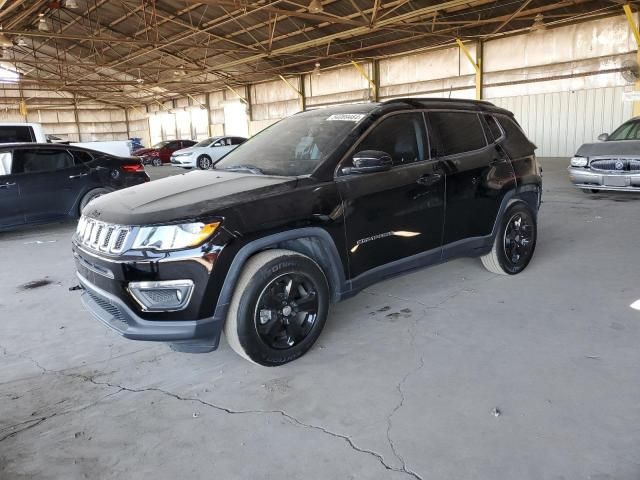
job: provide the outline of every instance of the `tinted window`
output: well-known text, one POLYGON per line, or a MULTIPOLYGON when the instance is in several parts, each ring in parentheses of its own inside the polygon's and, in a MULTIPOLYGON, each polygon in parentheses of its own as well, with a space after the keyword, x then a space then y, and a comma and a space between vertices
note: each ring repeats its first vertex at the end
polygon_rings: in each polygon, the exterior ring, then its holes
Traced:
POLYGON ((210 146, 212 142, 216 139, 216 137, 212 137, 201 141, 194 146, 199 147, 206 147, 210 146))
POLYGON ((512 158, 522 158, 533 154, 535 146, 530 142, 518 124, 511 118, 500 114, 497 119, 505 132, 506 137, 504 141, 504 145, 512 158))
POLYGON ((11 174, 12 158, 12 152, 0 152, 0 176, 7 175, 11 174))
POLYGON ((93 157, 90 153, 83 151, 77 150, 73 150, 72 153, 74 157, 76 165, 77 164, 78 165, 86 163, 93 161, 93 157))
POLYGON ((232 140, 232 145, 238 145, 242 144, 245 140, 244 138, 238 137, 233 137, 232 140))
POLYGON ((502 132, 496 120, 493 116, 489 115, 485 115, 485 119, 487 123, 492 140, 495 141, 499 139, 502 135, 502 132))
POLYGON ((422 113, 397 114, 384 120, 374 128, 358 146, 356 151, 373 150, 382 151, 392 156, 394 166, 412 163, 426 159, 426 148, 424 122, 422 113))
POLYGON ((32 128, 28 126, 0 126, 0 143, 7 143, 30 142, 34 141, 33 135, 32 128))
POLYGON ((478 115, 474 113, 458 112, 429 112, 431 130, 438 146, 438 155, 443 156, 454 155, 477 150, 482 148, 487 145, 483 129, 478 115))
POLYGON ((52 171, 67 168, 74 166, 74 161, 70 154, 64 150, 51 149, 33 150, 19 149, 14 151, 13 173, 31 173, 43 171, 52 171))

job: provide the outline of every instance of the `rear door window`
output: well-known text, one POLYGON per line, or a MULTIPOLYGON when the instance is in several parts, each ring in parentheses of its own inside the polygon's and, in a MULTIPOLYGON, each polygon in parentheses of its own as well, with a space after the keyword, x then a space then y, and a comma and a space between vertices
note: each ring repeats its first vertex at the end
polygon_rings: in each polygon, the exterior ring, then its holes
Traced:
POLYGON ((74 158, 76 166, 77 165, 84 165, 82 164, 88 163, 94 160, 93 156, 88 152, 79 150, 72 150, 71 152, 74 158))
POLYGON ((478 114, 470 112, 429 112, 429 118, 430 126, 437 148, 438 156, 446 156, 455 155, 478 150, 487 146, 487 141, 478 114))
POLYGON ((245 140, 244 138, 238 137, 233 137, 232 140, 232 145, 238 145, 242 144, 245 140))
POLYGON ((31 173, 60 170, 74 166, 74 159, 66 150, 50 149, 39 149, 35 150, 23 149, 16 149, 14 153, 12 173, 31 173))
POLYGON ((4 126, 0 126, 0 143, 13 143, 34 142, 35 140, 32 127, 28 126, 22 126, 18 125, 14 126, 2 125, 4 126))

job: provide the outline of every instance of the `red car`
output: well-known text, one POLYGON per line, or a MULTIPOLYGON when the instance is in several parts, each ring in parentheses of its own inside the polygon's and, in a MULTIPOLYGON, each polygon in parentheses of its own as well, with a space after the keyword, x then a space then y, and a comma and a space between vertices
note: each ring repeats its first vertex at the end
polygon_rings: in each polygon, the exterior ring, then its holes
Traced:
POLYGON ((166 163, 170 163, 171 154, 175 151, 195 145, 197 142, 190 140, 169 140, 160 142, 149 148, 139 149, 133 152, 133 155, 141 157, 143 164, 151 164, 155 166, 159 166, 166 163))

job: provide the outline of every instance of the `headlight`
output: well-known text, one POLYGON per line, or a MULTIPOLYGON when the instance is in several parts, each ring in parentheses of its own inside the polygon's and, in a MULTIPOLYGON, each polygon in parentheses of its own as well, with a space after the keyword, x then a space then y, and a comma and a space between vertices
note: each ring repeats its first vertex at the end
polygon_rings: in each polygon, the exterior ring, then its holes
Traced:
POLYGON ((583 157, 573 157, 570 162, 571 166, 576 167, 586 167, 588 163, 588 159, 583 157))
POLYGON ((184 157, 193 155, 193 152, 186 152, 182 153, 177 153, 172 156, 179 157, 184 157))
POLYGON ((197 246, 201 244, 215 232, 221 223, 217 222, 207 224, 198 222, 186 224, 161 226, 141 227, 136 236, 132 249, 150 249, 162 251, 180 249, 197 246))

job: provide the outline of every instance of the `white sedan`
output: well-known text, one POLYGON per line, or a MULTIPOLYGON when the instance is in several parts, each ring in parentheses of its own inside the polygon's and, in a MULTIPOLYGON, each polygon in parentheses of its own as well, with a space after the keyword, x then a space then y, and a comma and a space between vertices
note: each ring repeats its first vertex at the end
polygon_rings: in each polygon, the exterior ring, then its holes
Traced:
POLYGON ((212 137, 204 140, 191 147, 175 151, 171 156, 170 160, 172 165, 189 169, 196 167, 203 170, 210 169, 215 162, 248 139, 235 136, 225 136, 223 137, 212 137))

